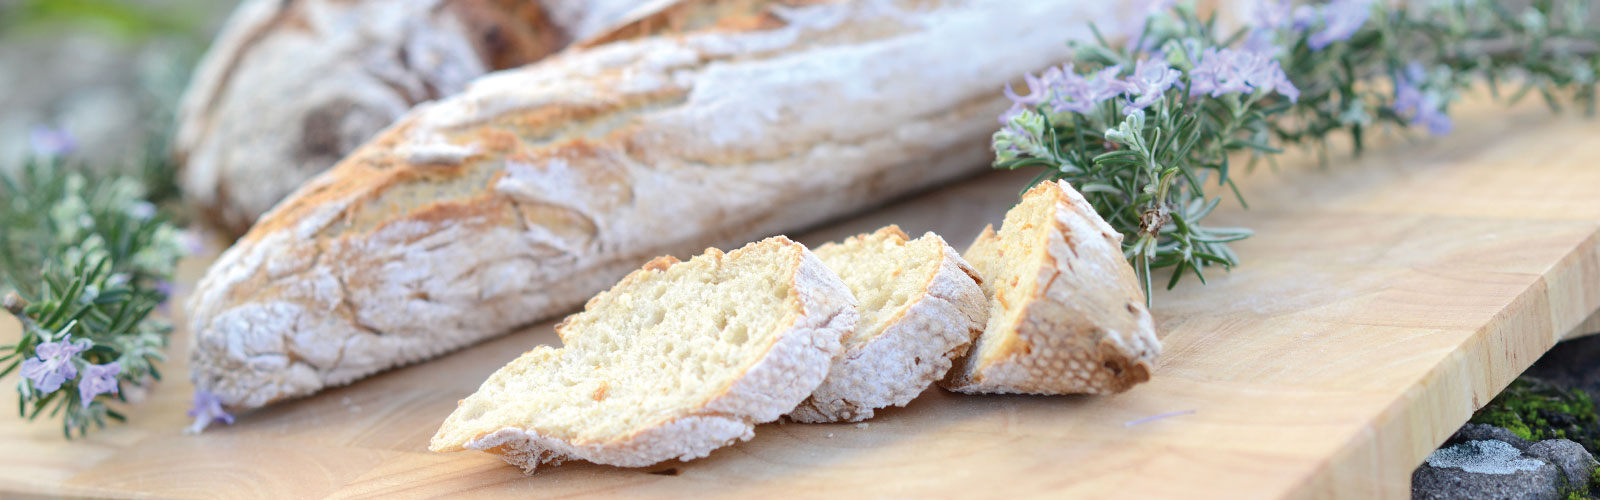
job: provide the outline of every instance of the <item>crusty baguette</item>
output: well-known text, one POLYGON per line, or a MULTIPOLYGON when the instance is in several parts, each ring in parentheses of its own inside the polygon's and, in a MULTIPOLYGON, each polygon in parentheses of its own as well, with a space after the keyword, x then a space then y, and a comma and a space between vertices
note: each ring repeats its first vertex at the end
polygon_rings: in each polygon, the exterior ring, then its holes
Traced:
POLYGON ((459 93, 469 81, 492 70, 517 67, 559 50, 571 40, 593 37, 645 0, 248 0, 237 8, 197 68, 179 109, 174 149, 180 160, 180 179, 187 198, 211 224, 232 236, 242 234, 257 217, 307 179, 328 168, 420 102, 459 93))
POLYGON ((860 316, 855 332, 845 337, 843 352, 834 361, 826 380, 788 416, 795 421, 813 423, 871 419, 877 408, 905 405, 950 371, 953 360, 965 354, 971 342, 983 330, 989 304, 977 282, 977 273, 943 239, 930 231, 914 241, 893 224, 875 232, 820 246, 814 252, 828 267, 838 273, 858 300, 860 316))
POLYGON ((573 42, 572 47, 586 48, 619 41, 661 35, 715 31, 734 32, 776 28, 785 24, 781 16, 774 12, 775 8, 795 7, 819 2, 814 0, 654 0, 639 7, 602 31, 573 42))
POLYGON ((417 109, 325 174, 314 178, 270 212, 207 271, 191 300, 192 380, 234 409, 253 407, 339 385, 391 367, 438 355, 565 311, 654 255, 684 255, 706 246, 734 244, 820 222, 893 197, 985 169, 996 115, 1007 105, 996 90, 1012 77, 1066 58, 1066 38, 1085 34, 1073 20, 1094 18, 1116 7, 1089 2, 929 1, 825 2, 773 11, 781 26, 633 39, 562 53, 525 68, 488 75, 461 94, 417 109))
POLYGON ((857 320, 855 299, 840 279, 802 245, 779 235, 725 254, 713 248, 685 263, 669 256, 654 260, 587 302, 584 311, 571 316, 556 327, 563 340, 562 349, 540 346, 501 368, 452 412, 431 441, 430 450, 445 452, 473 449, 494 453, 531 474, 539 466, 575 459, 634 468, 674 458, 685 460, 706 456, 713 450, 753 436, 755 424, 776 420, 807 396, 821 382, 857 320))
POLYGON ((963 255, 983 275, 983 290, 990 298, 989 319, 982 336, 942 384, 952 390, 971 393, 1102 394, 1121 392, 1149 379, 1161 347, 1134 271, 1122 254, 1120 234, 1101 218, 1081 195, 1064 181, 1042 182, 1024 194, 1022 201, 1008 212, 999 234, 988 226, 963 255))

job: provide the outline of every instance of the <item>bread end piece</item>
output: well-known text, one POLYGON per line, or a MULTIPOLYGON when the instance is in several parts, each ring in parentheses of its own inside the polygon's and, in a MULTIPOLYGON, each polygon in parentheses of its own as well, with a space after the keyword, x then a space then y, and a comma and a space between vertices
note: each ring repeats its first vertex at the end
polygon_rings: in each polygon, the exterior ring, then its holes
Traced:
POLYGON ((990 318, 975 347, 941 385, 951 390, 970 393, 1107 394, 1122 392, 1151 378, 1161 346, 1134 271, 1121 253, 1121 236, 1098 215, 1083 197, 1068 184, 1059 181, 1042 183, 1025 193, 1022 201, 1007 214, 1005 223, 998 233, 987 227, 964 255, 985 276, 984 290, 990 301, 990 318))

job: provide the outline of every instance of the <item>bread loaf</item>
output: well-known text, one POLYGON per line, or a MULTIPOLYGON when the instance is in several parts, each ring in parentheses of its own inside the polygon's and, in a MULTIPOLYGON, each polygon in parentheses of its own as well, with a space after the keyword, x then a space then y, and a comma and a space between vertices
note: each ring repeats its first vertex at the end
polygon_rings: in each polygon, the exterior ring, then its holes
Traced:
POLYGON ((990 299, 989 318, 983 334, 942 385, 952 390, 971 393, 1102 394, 1121 392, 1149 379, 1161 347, 1134 271, 1121 252, 1121 235, 1102 219, 1078 192, 1064 181, 1042 182, 1024 194, 1022 201, 1008 212, 999 233, 988 226, 963 255, 983 276, 983 290, 990 299))
POLYGON ((983 330, 989 304, 976 280, 977 273, 942 238, 931 232, 913 241, 898 227, 892 226, 816 248, 815 254, 844 281, 858 301, 859 320, 855 331, 843 339, 844 351, 834 361, 826 380, 789 415, 794 421, 807 422, 859 421, 871 418, 879 407, 904 406, 947 373, 954 359, 965 354, 972 340, 983 330))
POLYGON ((707 455, 714 449, 753 437, 754 424, 772 421, 791 410, 821 382, 856 320, 855 300, 842 282, 802 245, 779 236, 725 254, 715 249, 684 263, 667 256, 644 265, 556 327, 564 347, 538 346, 495 373, 448 417, 429 445, 433 451, 485 450, 531 473, 542 464, 556 465, 569 458, 634 468, 674 458, 689 460, 707 455))
POLYGON ((187 198, 209 222, 233 236, 241 235, 257 217, 307 179, 335 163, 418 103, 458 93, 473 79, 489 71, 520 66, 562 48, 570 40, 595 36, 642 0, 248 0, 237 8, 196 70, 181 104, 174 147, 181 167, 180 180, 187 198))
POLYGON ((812 224, 987 168, 987 142, 1006 103, 998 91, 1007 79, 1065 59, 1067 38, 1087 35, 1081 21, 1108 14, 1115 6, 1091 2, 1015 2, 995 0, 867 1, 769 7, 774 24, 625 40, 562 53, 528 67, 487 75, 461 94, 417 108, 329 171, 309 182, 267 214, 208 270, 190 301, 192 380, 234 409, 254 407, 352 381, 387 368, 435 356, 565 311, 655 255, 685 255, 705 246, 735 244, 812 224))

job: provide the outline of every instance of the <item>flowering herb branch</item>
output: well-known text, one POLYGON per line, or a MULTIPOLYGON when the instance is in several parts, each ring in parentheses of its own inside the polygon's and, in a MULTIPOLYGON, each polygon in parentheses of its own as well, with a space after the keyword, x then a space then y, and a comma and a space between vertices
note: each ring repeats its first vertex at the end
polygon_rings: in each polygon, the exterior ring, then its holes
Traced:
MULTIPOLYGON (((171 326, 153 314, 167 299, 177 258, 185 252, 184 236, 149 199, 144 184, 132 176, 110 174, 94 175, 66 168, 55 150, 29 161, 16 176, 0 174, 0 223, 7 229, 0 233, 0 291, 5 309, 22 323, 22 335, 15 344, 0 347, 0 377, 18 371, 18 414, 31 420, 42 414, 61 419, 64 436, 85 435, 91 426, 105 426, 107 419, 122 421, 125 417, 106 404, 111 401, 127 402, 130 390, 137 392, 161 377, 158 368, 171 326)), ((160 167, 147 167, 143 174, 155 174, 160 167)))
POLYGON ((995 169, 1041 168, 1031 185, 1051 178, 1071 181, 1124 238, 1123 246, 1150 300, 1154 269, 1172 267, 1169 289, 1190 272, 1203 282, 1208 265, 1233 266, 1240 262, 1228 243, 1252 236, 1250 229, 1206 226, 1203 221, 1227 194, 1246 204, 1230 177, 1235 157, 1270 161, 1287 146, 1314 146, 1325 161, 1330 137, 1347 132, 1359 154, 1366 134, 1374 128, 1399 129, 1420 126, 1435 134, 1449 133, 1453 125, 1446 111, 1461 90, 1485 82, 1497 97, 1504 82, 1521 82, 1509 98, 1513 103, 1536 90, 1554 110, 1567 98, 1594 110, 1600 32, 1586 27, 1588 0, 1539 0, 1517 15, 1495 2, 1475 0, 1435 1, 1393 10, 1370 0, 1335 0, 1324 4, 1295 6, 1286 0, 1259 3, 1247 28, 1220 34, 1214 18, 1200 19, 1189 6, 1168 6, 1153 10, 1137 34, 1118 47, 1099 37, 1096 44, 1075 46, 1075 62, 1026 77, 1027 94, 1005 89, 1014 104, 1000 119, 1003 128, 994 135, 995 169))

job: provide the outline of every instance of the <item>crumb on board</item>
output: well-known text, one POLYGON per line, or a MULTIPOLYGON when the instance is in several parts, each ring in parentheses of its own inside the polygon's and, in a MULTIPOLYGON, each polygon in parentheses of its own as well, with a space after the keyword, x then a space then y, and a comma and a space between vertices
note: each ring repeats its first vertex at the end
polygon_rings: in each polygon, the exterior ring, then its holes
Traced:
POLYGON ((870 424, 865 422, 861 422, 863 423, 858 423, 854 426, 859 429, 866 429, 868 428, 870 424))

